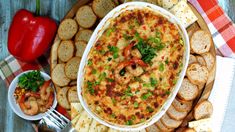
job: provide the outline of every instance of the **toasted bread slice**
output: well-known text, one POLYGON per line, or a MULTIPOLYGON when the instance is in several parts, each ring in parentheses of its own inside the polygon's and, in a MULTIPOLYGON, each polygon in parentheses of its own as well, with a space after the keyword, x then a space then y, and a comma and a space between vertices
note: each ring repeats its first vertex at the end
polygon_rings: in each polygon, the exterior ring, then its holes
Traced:
POLYGON ((194 53, 201 54, 205 53, 209 51, 212 44, 212 42, 211 35, 208 33, 202 30, 197 30, 199 31, 194 32, 192 36, 190 42, 191 46, 191 50, 192 49, 194 53))
POLYGON ((180 120, 184 119, 187 115, 188 112, 184 111, 186 112, 181 112, 176 110, 172 104, 167 111, 166 113, 167 113, 169 117, 175 120, 180 120))
POLYGON ((202 56, 204 59, 206 63, 206 66, 210 72, 211 68, 212 69, 215 64, 215 57, 209 52, 207 53, 202 54, 202 56))
POLYGON ((83 54, 87 45, 88 44, 84 41, 77 41, 75 42, 76 52, 76 56, 81 57, 82 57, 83 54))
POLYGON ((53 83, 54 83, 59 86, 65 86, 69 84, 70 80, 65 74, 64 70, 65 64, 57 64, 53 70, 52 71, 51 76, 53 83))
POLYGON ((85 30, 79 30, 75 37, 75 42, 78 41, 80 41, 81 40, 86 42, 86 44, 89 40, 93 32, 94 31, 87 29, 83 29, 85 30))
POLYGON ((183 100, 188 101, 194 100, 198 95, 199 91, 197 85, 193 84, 186 78, 184 78, 180 88, 178 92, 177 97, 183 100))
POLYGON ((60 89, 59 90, 57 94, 57 100, 60 106, 61 106, 66 109, 70 109, 70 103, 68 102, 67 95, 68 89, 71 87, 64 87, 60 89))
POLYGON ((197 85, 199 90, 203 89, 205 85, 205 83, 204 83, 197 85))
POLYGON ((197 59, 194 55, 190 54, 189 62, 188 63, 189 65, 193 63, 197 63, 197 59))
POLYGON ((75 48, 73 42, 74 41, 68 40, 64 41, 62 41, 59 46, 57 51, 58 55, 58 57, 62 62, 66 62, 73 57, 74 52, 75 48))
POLYGON ((79 25, 84 28, 88 28, 92 27, 95 23, 97 19, 96 15, 93 13, 95 12, 93 12, 91 7, 87 5, 80 7, 77 12, 76 15, 76 19, 79 25))
POLYGON ((187 69, 186 74, 191 83, 195 84, 196 85, 203 84, 201 83, 206 83, 207 80, 209 75, 209 72, 207 68, 208 67, 202 66, 199 64, 195 63, 190 65, 189 65, 187 69))
POLYGON ((68 100, 70 103, 73 102, 79 102, 77 91, 77 87, 75 86, 71 87, 68 91, 68 100))
POLYGON ((212 115, 213 111, 213 107, 211 103, 212 102, 207 101, 209 100, 205 100, 197 104, 194 108, 193 114, 195 119, 197 120, 210 117, 212 115))
POLYGON ((99 18, 103 18, 106 14, 114 8, 116 7, 115 3, 111 0, 93 0, 92 7, 92 8, 95 13, 99 18))
POLYGON ((72 58, 66 63, 65 68, 65 74, 68 78, 73 80, 76 79, 77 79, 77 74, 81 59, 80 57, 74 57, 72 58))
POLYGON ((73 38, 73 36, 77 33, 78 29, 78 27, 77 22, 73 19, 67 18, 69 19, 64 19, 59 26, 58 31, 58 35, 61 40, 68 40, 72 38, 73 38))
POLYGON ((192 106, 192 101, 181 101, 181 100, 177 98, 175 99, 174 100, 172 104, 177 111, 182 112, 189 112, 191 110, 192 106))
POLYGON ((152 125, 146 128, 146 132, 161 132, 161 131, 156 125, 152 125))
POLYGON ((153 125, 156 125, 159 130, 163 132, 170 132, 174 130, 175 129, 169 128, 164 125, 163 124, 161 120, 159 120, 153 125))
POLYGON ((204 58, 202 56, 198 55, 196 57, 198 63, 203 66, 206 66, 206 62, 204 58))
POLYGON ((180 126, 182 122, 182 120, 178 121, 178 120, 171 119, 167 114, 165 114, 161 117, 160 121, 161 119, 162 124, 168 128, 174 129, 180 126))

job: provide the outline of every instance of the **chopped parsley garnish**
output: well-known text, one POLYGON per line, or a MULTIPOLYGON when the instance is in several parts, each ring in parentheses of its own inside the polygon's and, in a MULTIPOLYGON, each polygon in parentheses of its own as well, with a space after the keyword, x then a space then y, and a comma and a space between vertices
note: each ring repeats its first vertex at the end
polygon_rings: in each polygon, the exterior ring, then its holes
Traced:
POLYGON ((134 108, 138 108, 139 105, 138 102, 134 102, 134 108))
POLYGON ((158 81, 154 78, 150 78, 150 83, 152 87, 155 87, 158 83, 158 81))
POLYGON ((148 106, 147 105, 146 110, 150 113, 152 113, 154 110, 152 107, 148 106))
POLYGON ((146 87, 150 87, 151 85, 152 84, 144 83, 143 86, 146 87))
POLYGON ((119 54, 118 56, 118 51, 119 51, 118 47, 114 46, 110 46, 110 44, 108 47, 109 51, 113 53, 113 57, 114 59, 118 58, 119 54))
POLYGON ((126 125, 132 125, 133 123, 133 121, 132 120, 128 120, 126 123, 126 125))
POLYGON ((28 90, 33 90, 31 91, 35 92, 37 91, 39 87, 43 85, 45 81, 43 77, 41 75, 40 71, 34 71, 26 73, 19 77, 18 86, 21 88, 28 90))
POLYGON ((152 93, 150 92, 143 94, 141 97, 142 100, 147 100, 151 95, 152 97, 152 93))
POLYGON ((134 116, 133 114, 131 117, 132 120, 135 120, 136 118, 135 114, 134 116))
POLYGON ((90 66, 92 65, 92 62, 89 58, 87 65, 90 66))
POLYGON ((164 64, 162 63, 160 63, 159 67, 159 71, 162 71, 160 72, 164 71, 164 64))
POLYGON ((87 83, 88 90, 91 95, 93 95, 95 91, 93 87, 93 83, 89 81, 87 83))
POLYGON ((157 45, 161 43, 161 39, 157 37, 156 38, 152 37, 151 36, 148 40, 148 41, 157 45))
POLYGON ((130 36, 126 34, 123 34, 123 36, 125 40, 129 40, 133 39, 133 36, 130 36))
POLYGON ((116 116, 113 112, 111 115, 112 118, 116 118, 116 116))

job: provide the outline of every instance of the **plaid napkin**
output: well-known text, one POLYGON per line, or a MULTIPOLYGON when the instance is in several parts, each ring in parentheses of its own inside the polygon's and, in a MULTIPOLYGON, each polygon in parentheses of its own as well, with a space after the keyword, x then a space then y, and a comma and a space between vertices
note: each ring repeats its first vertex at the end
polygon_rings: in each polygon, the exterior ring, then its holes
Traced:
POLYGON ((226 57, 230 57, 235 58, 235 25, 223 10, 218 4, 217 0, 189 0, 190 3, 194 6, 204 19, 208 26, 213 38, 215 45, 217 49, 222 55, 226 57))

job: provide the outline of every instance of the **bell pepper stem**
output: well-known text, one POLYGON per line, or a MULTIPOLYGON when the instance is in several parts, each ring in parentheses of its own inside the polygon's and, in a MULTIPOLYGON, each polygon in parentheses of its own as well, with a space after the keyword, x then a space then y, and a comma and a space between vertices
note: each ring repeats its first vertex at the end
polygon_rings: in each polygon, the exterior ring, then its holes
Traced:
POLYGON ((36 12, 35 12, 38 17, 40 14, 40 0, 36 0, 36 12))

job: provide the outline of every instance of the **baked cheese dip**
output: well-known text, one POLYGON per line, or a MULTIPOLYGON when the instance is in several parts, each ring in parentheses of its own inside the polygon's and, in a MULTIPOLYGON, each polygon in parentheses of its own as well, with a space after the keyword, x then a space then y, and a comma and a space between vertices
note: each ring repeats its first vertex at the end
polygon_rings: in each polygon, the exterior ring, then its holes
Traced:
POLYGON ((109 26, 97 40, 88 55, 87 65, 85 67, 84 80, 82 86, 82 95, 89 108, 100 118, 108 122, 121 125, 135 125, 146 121, 156 114, 167 99, 177 81, 182 68, 183 57, 185 48, 180 31, 177 25, 171 22, 163 16, 148 9, 135 9, 131 10, 125 11, 111 21, 109 26))

